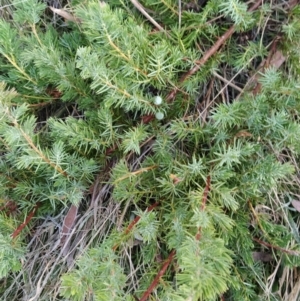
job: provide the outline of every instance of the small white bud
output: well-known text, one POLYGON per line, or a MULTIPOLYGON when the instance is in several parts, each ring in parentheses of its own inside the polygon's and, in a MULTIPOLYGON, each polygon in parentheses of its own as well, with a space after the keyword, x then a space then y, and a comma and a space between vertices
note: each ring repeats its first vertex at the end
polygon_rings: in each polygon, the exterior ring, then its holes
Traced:
POLYGON ((164 113, 162 112, 157 112, 155 115, 156 119, 158 120, 162 120, 164 117, 164 113))
POLYGON ((163 101, 161 97, 160 96, 156 96, 154 99, 154 104, 157 105, 161 105, 163 101))

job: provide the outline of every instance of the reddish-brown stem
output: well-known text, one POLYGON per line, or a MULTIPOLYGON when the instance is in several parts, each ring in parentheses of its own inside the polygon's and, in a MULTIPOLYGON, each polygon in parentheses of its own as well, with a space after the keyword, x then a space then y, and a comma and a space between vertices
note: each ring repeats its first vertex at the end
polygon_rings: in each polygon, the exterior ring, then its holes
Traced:
POLYGON ((20 225, 18 227, 13 233, 12 235, 11 235, 13 239, 17 237, 24 228, 30 221, 33 217, 40 205, 40 203, 37 203, 33 209, 29 214, 25 220, 25 222, 24 222, 20 225))
MULTIPOLYGON (((200 60, 196 61, 196 65, 191 69, 190 70, 183 74, 179 81, 181 83, 188 79, 191 76, 197 72, 209 59, 209 58, 213 56, 225 42, 233 34, 235 30, 235 26, 231 26, 216 42, 203 56, 200 60)), ((166 100, 168 102, 172 102, 180 89, 179 87, 176 87, 167 95, 166 100)), ((142 117, 142 122, 145 124, 150 123, 154 118, 154 114, 149 114, 151 115, 146 115, 142 117)), ((261 4, 262 0, 258 0, 253 6, 249 8, 249 12, 256 10, 261 4)))
POLYGON ((174 250, 172 250, 167 259, 164 263, 162 267, 156 276, 147 290, 143 295, 139 301, 146 301, 149 296, 154 289, 158 284, 160 279, 165 273, 168 267, 176 253, 176 251, 174 250))
POLYGON ((207 199, 210 188, 211 183, 211 179, 210 175, 208 175, 206 181, 206 185, 203 195, 201 207, 201 211, 204 211, 205 210, 206 202, 207 204, 207 199))
MULTIPOLYGON (((200 60, 196 61, 196 65, 191 69, 184 74, 183 75, 180 79, 180 83, 184 82, 186 80, 191 76, 197 72, 219 49, 225 42, 225 41, 229 39, 234 32, 235 30, 235 26, 233 25, 221 36, 211 48, 207 51, 206 52, 200 60)), ((179 90, 177 86, 168 94, 167 99, 168 102, 173 101, 176 95, 179 90)), ((262 1, 263 0, 258 0, 253 6, 249 8, 249 12, 256 10, 260 5, 262 1)))
POLYGON ((15 210, 16 212, 17 206, 17 204, 16 203, 12 201, 8 201, 6 204, 0 207, 0 211, 4 211, 7 215, 12 214, 15 210))
MULTIPOLYGON (((200 210, 203 211, 204 211, 206 206, 208 194, 210 189, 211 179, 210 175, 208 175, 206 180, 206 184, 202 199, 202 202, 200 210)), ((200 227, 199 227, 196 234, 195 239, 199 241, 201 237, 201 232, 202 228, 200 227)))
POLYGON ((148 115, 142 116, 142 123, 147 124, 151 122, 155 117, 152 113, 151 115, 148 115))
POLYGON ((253 238, 253 240, 264 246, 272 248, 280 251, 287 254, 292 255, 299 256, 300 254, 300 252, 292 250, 285 249, 278 246, 273 245, 260 240, 256 238, 253 238))
MULTIPOLYGON (((132 220, 132 221, 128 226, 124 232, 125 235, 129 234, 133 227, 137 224, 140 219, 140 216, 136 216, 134 220, 132 220)), ((149 212, 153 210, 153 209, 159 205, 159 202, 157 202, 155 203, 149 207, 147 208, 147 212, 149 212)), ((114 252, 118 247, 118 245, 116 245, 114 246, 113 247, 114 252)))
POLYGON ((113 145, 113 146, 106 149, 105 154, 107 156, 111 155, 114 151, 118 149, 118 145, 116 144, 113 145))
MULTIPOLYGON (((132 221, 128 226, 125 231, 125 234, 131 233, 130 232, 135 225, 137 224, 140 219, 140 216, 136 216, 134 220, 132 220, 132 221)), ((149 207, 147 208, 147 212, 149 212, 153 210, 153 209, 159 205, 159 203, 157 202, 155 203, 149 207)))
POLYGON ((207 62, 209 58, 217 52, 217 51, 224 43, 234 32, 236 27, 232 26, 216 41, 216 42, 204 55, 200 60, 196 61, 196 65, 182 76, 180 80, 180 82, 184 82, 186 79, 194 74, 207 62))

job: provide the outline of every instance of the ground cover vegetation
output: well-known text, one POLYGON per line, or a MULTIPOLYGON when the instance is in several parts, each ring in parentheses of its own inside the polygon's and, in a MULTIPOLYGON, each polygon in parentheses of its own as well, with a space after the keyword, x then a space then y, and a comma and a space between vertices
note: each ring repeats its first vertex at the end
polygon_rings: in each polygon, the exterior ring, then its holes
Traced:
POLYGON ((209 301, 298 300, 300 293, 299 180, 300 128, 299 122, 300 102, 300 7, 296 1, 186 0, 112 0, 105 2, 90 0, 58 1, 1 1, 0 14, 0 280, 0 300, 141 300, 194 300, 209 301))

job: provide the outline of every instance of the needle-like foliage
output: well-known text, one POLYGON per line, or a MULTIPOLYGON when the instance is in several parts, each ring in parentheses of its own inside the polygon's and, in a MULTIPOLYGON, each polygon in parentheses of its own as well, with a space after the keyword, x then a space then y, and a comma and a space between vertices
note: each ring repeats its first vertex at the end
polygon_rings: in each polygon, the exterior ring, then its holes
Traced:
POLYGON ((1 293, 4 300, 104 300, 230 300, 284 300, 295 291, 284 277, 299 266, 300 240, 297 230, 299 223, 299 186, 300 124, 299 70, 300 8, 291 3, 286 4, 276 1, 268 3, 255 2, 252 8, 243 0, 175 1, 166 0, 124 1, 72 1, 65 7, 56 3, 47 8, 45 0, 12 1, 9 18, 0 19, 0 256, 1 293))

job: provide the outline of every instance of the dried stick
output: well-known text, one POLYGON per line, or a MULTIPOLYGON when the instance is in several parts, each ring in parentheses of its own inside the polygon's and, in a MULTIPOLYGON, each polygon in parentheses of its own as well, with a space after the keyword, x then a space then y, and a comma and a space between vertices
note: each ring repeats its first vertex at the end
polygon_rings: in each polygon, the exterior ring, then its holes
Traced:
POLYGON ((154 289, 157 285, 160 279, 165 273, 168 267, 176 253, 176 251, 174 250, 172 250, 167 259, 164 263, 162 267, 147 290, 143 295, 139 301, 146 301, 149 296, 154 289))

